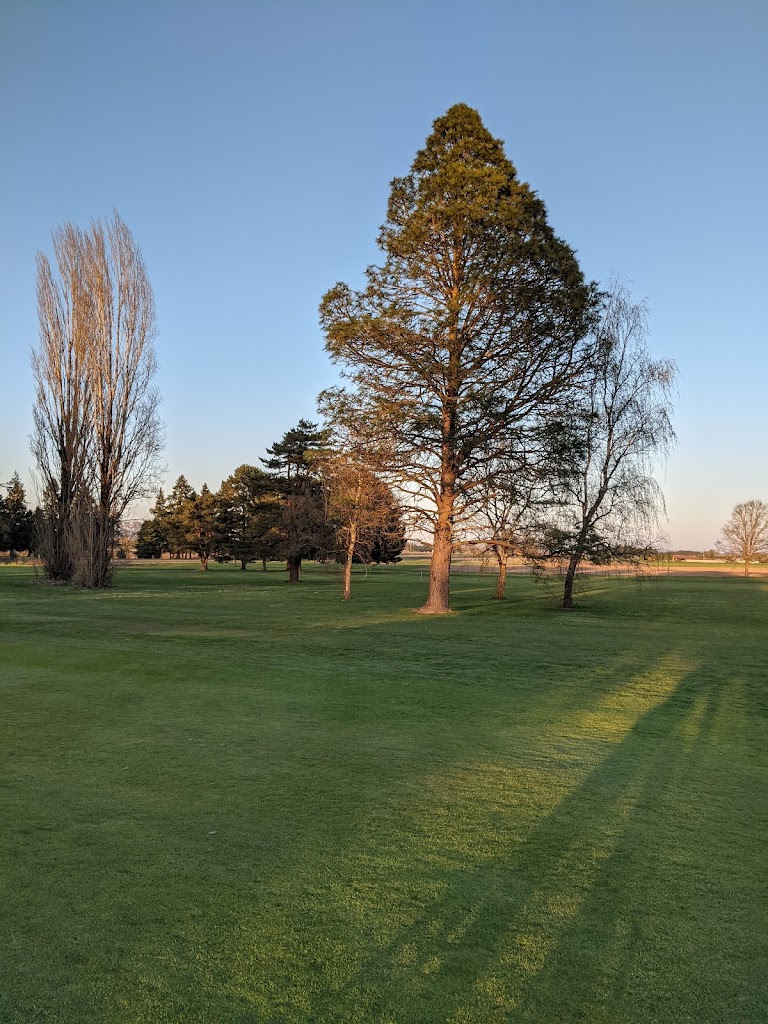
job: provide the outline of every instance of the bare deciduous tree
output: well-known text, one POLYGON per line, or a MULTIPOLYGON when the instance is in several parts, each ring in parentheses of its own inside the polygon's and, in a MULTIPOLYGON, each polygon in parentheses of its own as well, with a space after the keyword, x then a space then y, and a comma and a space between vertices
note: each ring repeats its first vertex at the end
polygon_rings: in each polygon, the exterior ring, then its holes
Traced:
POLYGON ((671 397, 677 366, 669 360, 652 360, 647 350, 647 313, 644 304, 633 302, 625 286, 614 280, 607 291, 602 316, 594 338, 592 370, 569 417, 562 423, 567 439, 561 442, 561 453, 570 448, 570 453, 558 467, 556 489, 561 511, 548 532, 549 552, 567 559, 562 607, 572 608, 574 579, 582 561, 585 557, 604 562, 637 551, 654 540, 659 516, 664 507, 663 495, 652 473, 654 462, 667 451, 676 438, 671 423, 671 397))
POLYGON ((34 424, 31 447, 41 478, 44 514, 37 543, 48 578, 54 581, 70 580, 73 576, 72 547, 72 515, 75 499, 86 487, 88 472, 88 441, 90 426, 90 396, 86 363, 90 316, 88 295, 84 279, 82 233, 69 223, 53 232, 53 247, 58 276, 54 274, 47 256, 39 252, 37 258, 37 298, 40 344, 32 354, 32 365, 36 386, 36 398, 33 412, 34 424))
POLYGON ((392 491, 383 478, 383 469, 392 463, 391 441, 378 418, 362 415, 343 393, 330 389, 319 396, 318 407, 328 424, 328 443, 316 462, 325 487, 328 519, 337 532, 344 553, 343 590, 344 600, 351 600, 352 568, 355 557, 367 559, 375 542, 390 531, 402 537, 400 511, 392 491))
POLYGON ((717 547, 725 556, 744 562, 744 575, 748 577, 750 563, 756 561, 760 555, 768 551, 768 504, 755 498, 734 507, 729 518, 722 528, 717 547))
POLYGON ((153 488, 163 437, 158 415, 159 396, 154 384, 156 362, 153 343, 156 335, 154 298, 141 253, 127 226, 116 212, 107 224, 95 220, 86 232, 68 223, 52 234, 58 276, 43 253, 38 256, 38 305, 41 345, 32 358, 37 388, 32 446, 45 489, 57 511, 56 549, 46 571, 56 578, 76 578, 83 586, 104 587, 111 581, 111 550, 118 524, 129 504, 153 488))
POLYGON ((469 531, 472 536, 470 543, 477 545, 495 557, 497 568, 497 581, 494 599, 503 600, 506 595, 506 582, 509 559, 515 555, 527 555, 532 545, 532 531, 539 487, 538 477, 530 472, 530 468, 513 461, 509 467, 500 466, 481 492, 481 497, 469 525, 469 531))

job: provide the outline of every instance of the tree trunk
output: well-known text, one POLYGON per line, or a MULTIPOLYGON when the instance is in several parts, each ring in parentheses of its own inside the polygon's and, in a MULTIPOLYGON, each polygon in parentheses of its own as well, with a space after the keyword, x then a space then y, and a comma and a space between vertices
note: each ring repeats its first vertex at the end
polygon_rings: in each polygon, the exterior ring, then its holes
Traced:
POLYGON ((353 524, 349 530, 344 571, 344 601, 351 600, 351 583, 353 559, 356 542, 356 535, 357 531, 356 524, 353 524))
POLYGON ((267 560, 266 556, 263 556, 261 562, 262 560, 262 570, 263 572, 267 572, 267 560))
POLYGON ((240 565, 241 571, 246 571, 247 563, 246 559, 241 559, 241 567, 240 565))
POLYGON ((296 583, 300 582, 299 576, 301 565, 301 556, 290 556, 287 560, 287 568, 289 575, 288 583, 296 583))
POLYGON ((199 557, 201 564, 201 571, 207 571, 208 567, 208 556, 200 554, 199 557))
POLYGON ((438 510, 438 515, 433 536, 433 548, 430 569, 428 601, 418 611, 422 614, 443 614, 449 612, 450 569, 452 552, 452 529, 451 516, 453 509, 453 495, 442 495, 438 510))
POLYGON ((573 589, 576 572, 580 561, 580 553, 576 552, 571 556, 565 578, 563 602, 562 606, 565 610, 573 608, 573 589))
POLYGON ((498 562, 498 572, 496 592, 494 600, 502 600, 505 598, 505 589, 507 573, 507 558, 506 549, 502 550, 496 547, 495 551, 498 562))

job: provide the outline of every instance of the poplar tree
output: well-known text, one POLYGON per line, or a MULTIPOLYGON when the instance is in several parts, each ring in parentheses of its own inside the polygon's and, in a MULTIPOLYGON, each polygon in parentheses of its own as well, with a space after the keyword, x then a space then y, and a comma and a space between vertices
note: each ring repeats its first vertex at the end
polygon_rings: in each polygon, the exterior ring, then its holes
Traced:
POLYGON ((544 205, 530 186, 520 181, 500 142, 487 131, 476 111, 460 103, 436 120, 425 147, 417 154, 409 174, 392 182, 386 220, 377 239, 385 261, 366 270, 367 286, 359 292, 340 282, 323 297, 320 314, 328 351, 349 382, 347 399, 388 429, 398 459, 391 466, 416 509, 429 514, 434 535, 426 614, 449 611, 449 577, 455 522, 472 502, 498 459, 521 447, 521 437, 539 414, 560 402, 580 370, 580 343, 591 323, 596 290, 585 282, 572 249, 557 237, 548 223, 544 205))

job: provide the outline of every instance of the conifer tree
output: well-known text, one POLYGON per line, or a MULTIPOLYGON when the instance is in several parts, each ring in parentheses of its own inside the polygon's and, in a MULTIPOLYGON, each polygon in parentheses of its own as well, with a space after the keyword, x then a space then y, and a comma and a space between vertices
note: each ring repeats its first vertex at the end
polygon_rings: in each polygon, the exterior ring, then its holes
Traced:
POLYGON ((590 325, 595 299, 594 287, 586 285, 573 252, 549 227, 544 205, 530 186, 520 181, 499 140, 486 130, 476 110, 459 103, 436 121, 424 148, 417 154, 409 174, 392 182, 387 215, 378 240, 384 255, 384 265, 367 269, 367 287, 360 292, 338 283, 322 300, 321 315, 328 351, 350 383, 350 399, 388 428, 397 457, 396 469, 415 509, 429 510, 434 534, 429 593, 423 612, 446 612, 449 607, 449 577, 454 525, 499 457, 520 446, 520 436, 540 413, 560 402, 580 368, 580 343, 590 325))
POLYGON ((25 491, 17 471, 14 473, 8 485, 4 502, 9 531, 8 542, 12 554, 21 551, 29 551, 32 545, 33 513, 27 508, 25 491))
POLYGON ((324 448, 328 439, 328 432, 318 428, 316 423, 301 419, 296 427, 286 432, 281 440, 266 450, 271 457, 263 461, 272 474, 275 485, 282 497, 280 534, 282 551, 291 583, 299 582, 302 560, 324 554, 334 546, 326 521, 323 487, 318 478, 315 458, 324 448))
POLYGON ((220 524, 221 542, 218 557, 222 560, 235 560, 240 562, 241 570, 245 571, 248 563, 264 556, 265 536, 274 524, 275 502, 270 500, 273 482, 267 473, 257 467, 241 464, 222 484, 219 492, 220 500, 220 524))

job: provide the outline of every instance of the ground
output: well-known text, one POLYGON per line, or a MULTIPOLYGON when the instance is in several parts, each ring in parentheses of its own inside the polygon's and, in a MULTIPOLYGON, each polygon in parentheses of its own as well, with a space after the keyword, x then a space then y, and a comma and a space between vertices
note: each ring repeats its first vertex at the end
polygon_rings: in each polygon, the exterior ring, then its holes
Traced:
POLYGON ((355 577, 352 603, 344 604, 335 570, 310 568, 301 587, 288 587, 277 567, 267 574, 219 566, 204 574, 188 565, 129 566, 107 594, 34 586, 29 568, 0 567, 1 902, 0 1019, 4 1024, 115 1022, 359 1022, 483 1024, 494 1021, 756 1024, 768 1019, 764 846, 767 831, 766 620, 768 582, 757 579, 594 580, 576 612, 560 613, 551 594, 521 576, 509 580, 509 601, 492 602, 492 580, 464 575, 452 581, 456 615, 437 619, 415 615, 426 587, 417 567, 384 568, 355 577))

